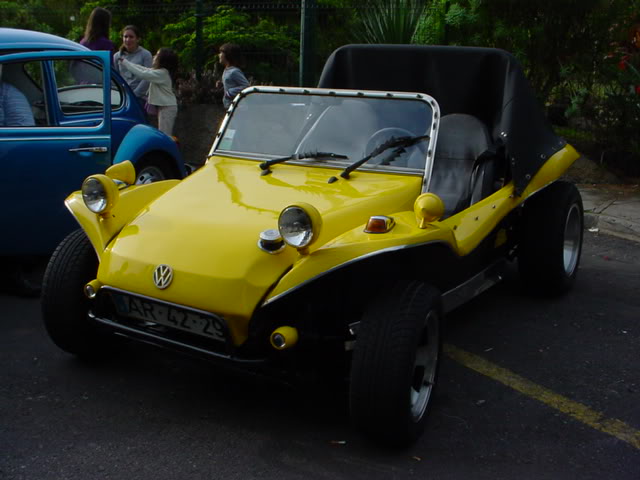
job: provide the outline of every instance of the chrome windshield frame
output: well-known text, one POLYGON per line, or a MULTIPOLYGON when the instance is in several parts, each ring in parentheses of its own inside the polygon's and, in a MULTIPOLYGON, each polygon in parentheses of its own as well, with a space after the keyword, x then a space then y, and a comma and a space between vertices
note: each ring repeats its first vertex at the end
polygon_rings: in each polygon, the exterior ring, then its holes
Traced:
MULTIPOLYGON (((274 86, 250 86, 241 91, 232 101, 218 130, 208 156, 224 156, 255 160, 265 160, 250 154, 243 154, 226 151, 217 151, 222 136, 239 103, 247 95, 257 93, 307 95, 362 98, 417 100, 427 103, 431 109, 432 114, 425 167, 422 178, 422 184, 421 193, 428 192, 432 172, 440 119, 441 115, 437 101, 432 97, 423 93, 341 89, 330 89, 274 86)), ((404 175, 418 174, 418 170, 413 171, 406 169, 391 169, 382 171, 378 169, 364 166, 360 169, 375 172, 404 174, 404 175)), ((308 165, 308 163, 293 160, 288 163, 308 165)), ((312 165, 316 167, 321 166, 336 168, 329 162, 325 165, 312 165)))

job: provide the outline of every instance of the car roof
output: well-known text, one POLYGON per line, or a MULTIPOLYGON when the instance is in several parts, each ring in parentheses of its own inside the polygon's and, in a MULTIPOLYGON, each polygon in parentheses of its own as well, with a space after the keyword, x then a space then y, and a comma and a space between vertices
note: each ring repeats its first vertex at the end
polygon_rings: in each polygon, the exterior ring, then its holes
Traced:
POLYGON ((43 50, 67 50, 84 51, 88 49, 80 44, 58 36, 41 32, 10 28, 0 28, 0 53, 9 51, 14 52, 18 51, 43 50))

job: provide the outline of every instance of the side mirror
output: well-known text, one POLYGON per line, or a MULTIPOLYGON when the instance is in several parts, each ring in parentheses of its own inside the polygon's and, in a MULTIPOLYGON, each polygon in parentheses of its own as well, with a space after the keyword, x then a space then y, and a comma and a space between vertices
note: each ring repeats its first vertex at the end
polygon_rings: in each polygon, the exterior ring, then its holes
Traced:
POLYGON ((107 176, 114 180, 118 180, 128 185, 133 185, 136 180, 136 173, 135 168, 131 161, 128 160, 123 162, 113 165, 106 170, 105 173, 107 176))
POLYGON ((414 211, 419 228, 423 229, 426 228, 429 223, 439 220, 444 214, 444 204, 441 198, 437 195, 433 193, 426 193, 419 196, 414 203, 414 211))

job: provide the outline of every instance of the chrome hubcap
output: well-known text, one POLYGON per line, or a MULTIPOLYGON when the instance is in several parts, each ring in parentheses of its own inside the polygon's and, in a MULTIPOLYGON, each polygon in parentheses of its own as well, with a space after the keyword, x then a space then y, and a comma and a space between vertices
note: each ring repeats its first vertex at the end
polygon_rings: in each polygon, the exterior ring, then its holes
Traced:
POLYGON ((582 227, 580 219, 580 211, 577 204, 573 204, 568 213, 565 226, 563 250, 563 254, 564 268, 567 275, 571 276, 576 268, 580 247, 581 231, 582 227))
POLYGON ((416 351, 416 356, 413 369, 412 383, 410 389, 410 400, 412 421, 417 422, 421 419, 425 412, 433 389, 435 378, 439 352, 439 324, 437 315, 434 311, 430 311, 427 317, 425 327, 422 333, 422 337, 416 351))
POLYGON ((138 175, 136 180, 136 184, 148 184, 166 179, 161 169, 157 167, 153 166, 149 166, 142 169, 142 171, 138 175))

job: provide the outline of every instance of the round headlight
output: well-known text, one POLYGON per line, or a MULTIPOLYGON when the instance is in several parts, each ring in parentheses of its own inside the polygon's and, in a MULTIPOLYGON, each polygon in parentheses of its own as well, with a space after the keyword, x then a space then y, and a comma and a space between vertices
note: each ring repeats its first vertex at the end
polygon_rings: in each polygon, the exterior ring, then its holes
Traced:
POLYGON ((104 213, 112 208, 119 195, 118 189, 112 179, 103 175, 94 175, 89 177, 83 182, 82 189, 82 194, 84 202, 88 209, 97 214, 104 213))
POLYGON ((286 207, 281 213, 278 220, 278 228, 283 239, 288 244, 299 249, 303 249, 311 245, 318 236, 321 224, 321 218, 319 213, 313 206, 304 204, 305 205, 294 205, 286 207))

